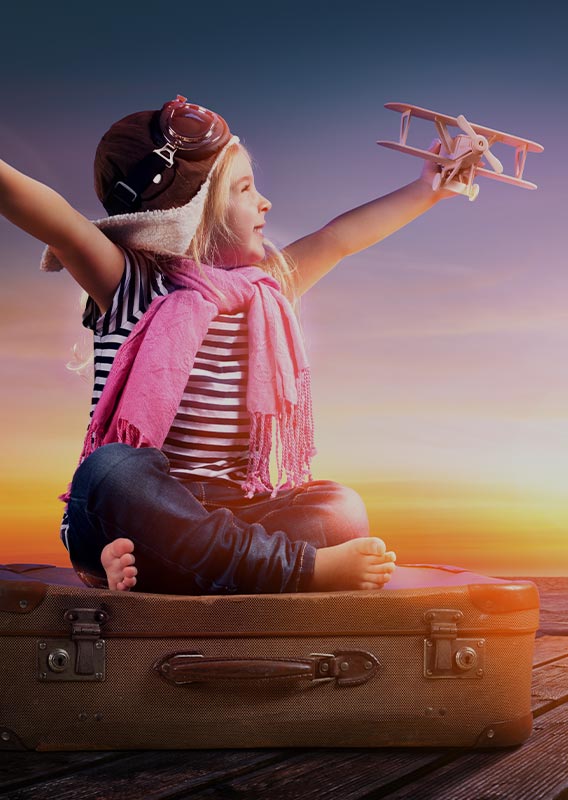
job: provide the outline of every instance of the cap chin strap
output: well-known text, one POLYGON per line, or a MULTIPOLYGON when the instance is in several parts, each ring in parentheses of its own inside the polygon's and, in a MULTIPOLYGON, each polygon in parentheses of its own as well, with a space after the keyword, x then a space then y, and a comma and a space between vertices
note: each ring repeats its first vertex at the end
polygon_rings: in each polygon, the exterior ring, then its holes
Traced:
POLYGON ((104 203, 104 207, 110 215, 129 213, 138 211, 142 203, 142 194, 151 183, 160 184, 165 170, 174 166, 174 156, 178 149, 167 143, 160 148, 153 151, 142 159, 128 174, 124 180, 116 182, 106 197, 104 203))

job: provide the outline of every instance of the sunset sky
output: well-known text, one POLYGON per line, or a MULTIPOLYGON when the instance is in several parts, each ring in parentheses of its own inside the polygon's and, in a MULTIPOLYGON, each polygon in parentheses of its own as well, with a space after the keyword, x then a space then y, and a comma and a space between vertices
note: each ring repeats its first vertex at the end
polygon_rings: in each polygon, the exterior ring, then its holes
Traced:
MULTIPOLYGON (((274 8, 266 4, 217 2, 215 14, 187 3, 165 30, 150 8, 133 2, 92 4, 89 24, 75 19, 70 2, 44 6, 30 15, 24 4, 11 4, 2 18, 0 158, 55 188, 90 219, 105 215, 92 189, 92 159, 98 140, 113 121, 136 110, 156 108, 179 93, 220 112, 254 155, 258 188, 272 201, 266 234, 282 246, 322 226, 336 215, 416 179, 423 162, 377 146, 376 139, 397 139, 400 116, 383 108, 390 101, 408 102, 541 142, 545 153, 528 157, 525 176, 540 187, 532 192, 481 178, 477 202, 458 197, 444 202, 389 239, 344 261, 302 300, 302 320, 312 365, 319 455, 314 462, 316 477, 337 479, 359 489, 367 503, 374 529, 406 561, 458 564, 494 575, 568 574, 568 274, 565 251, 568 179, 565 27, 560 6, 545 0, 523 18, 518 3, 495 2, 477 17, 471 4, 291 1, 274 8)), ((69 564, 58 538, 59 500, 75 467, 87 421, 90 385, 64 367, 76 342, 88 352, 90 339, 80 326, 79 290, 67 274, 45 275, 38 271, 42 245, 0 219, 0 326, 0 405, 3 450, 0 471, 0 560, 69 564)), ((410 143, 427 148, 436 131, 417 119, 411 128, 410 143)), ((503 146, 493 150, 511 172, 514 151, 503 146)))

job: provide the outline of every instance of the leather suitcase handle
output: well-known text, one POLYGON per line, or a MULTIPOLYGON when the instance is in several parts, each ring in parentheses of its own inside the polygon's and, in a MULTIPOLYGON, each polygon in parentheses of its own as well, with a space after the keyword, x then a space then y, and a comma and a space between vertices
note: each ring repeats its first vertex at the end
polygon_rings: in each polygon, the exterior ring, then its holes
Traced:
POLYGON ((330 654, 311 653, 307 658, 246 658, 208 657, 199 651, 179 652, 171 653, 158 660, 153 666, 160 676, 169 683, 180 686, 194 683, 228 681, 257 680, 272 680, 286 678, 307 678, 314 683, 335 680, 339 686, 358 685, 366 682, 374 676, 381 665, 376 656, 362 650, 340 650, 330 654))

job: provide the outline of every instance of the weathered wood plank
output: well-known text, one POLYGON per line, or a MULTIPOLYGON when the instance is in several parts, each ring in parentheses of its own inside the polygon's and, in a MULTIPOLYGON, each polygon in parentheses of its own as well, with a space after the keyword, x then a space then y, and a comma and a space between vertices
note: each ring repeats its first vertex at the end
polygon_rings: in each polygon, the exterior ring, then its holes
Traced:
MULTIPOLYGON (((109 763, 82 763, 77 771, 51 778, 44 776, 38 781, 32 774, 29 778, 23 773, 18 788, 13 785, 0 792, 2 800, 28 800, 33 796, 34 800, 91 800, 152 800, 163 797, 173 797, 200 787, 205 787, 236 775, 256 769, 260 766, 277 764, 291 754, 289 750, 227 750, 173 751, 121 751, 120 757, 109 763)), ((36 757, 45 762, 45 754, 22 754, 32 762, 36 757)))
POLYGON ((273 800, 321 800, 325 798, 340 798, 344 800, 361 800, 396 780, 410 780, 425 769, 429 771, 446 762, 443 750, 393 750, 321 751, 298 755, 272 768, 261 768, 253 773, 226 780, 209 789, 192 793, 191 798, 206 800, 221 800, 241 798, 245 800, 269 797, 273 800))
POLYGON ((552 578, 533 578, 539 589, 541 605, 540 614, 540 629, 543 633, 556 635, 563 634, 568 634, 568 617, 566 613, 568 592, 568 577, 560 577, 552 578))
POLYGON ((533 665, 536 666, 550 660, 568 655, 568 636, 543 636, 536 639, 533 660, 533 665))
POLYGON ((393 800, 469 800, 476 797, 491 800, 558 800, 560 793, 568 790, 568 704, 564 704, 538 717, 535 721, 533 734, 525 744, 513 750, 501 751, 473 751, 438 769, 429 776, 407 785, 397 786, 378 794, 370 793, 367 798, 387 798, 393 800))
POLYGON ((46 781, 58 776, 81 771, 81 769, 97 764, 105 764, 110 770, 112 762, 122 759, 123 754, 114 752, 68 752, 46 753, 10 752, 7 751, 0 753, 0 790, 5 791, 9 788, 16 788, 24 783, 46 781))
POLYGON ((533 712, 541 711, 552 703, 556 705, 562 702, 568 702, 568 657, 555 661, 550 662, 538 668, 533 671, 532 687, 531 691, 532 697, 532 708, 533 712))

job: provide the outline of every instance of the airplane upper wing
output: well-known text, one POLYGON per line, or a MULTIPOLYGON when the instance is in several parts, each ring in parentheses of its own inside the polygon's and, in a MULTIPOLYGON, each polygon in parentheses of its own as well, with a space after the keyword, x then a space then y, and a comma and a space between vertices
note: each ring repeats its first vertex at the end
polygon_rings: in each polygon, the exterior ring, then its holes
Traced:
MULTIPOLYGON (((514 147, 525 146, 528 152, 543 152, 543 146, 533 141, 485 127, 476 123, 470 122, 470 124, 478 133, 487 138, 492 139, 514 147)), ((411 115, 431 121, 438 120, 444 124, 459 127, 457 118, 419 107, 413 105, 401 103, 386 103, 385 108, 402 113, 407 111, 411 111, 411 115)))

